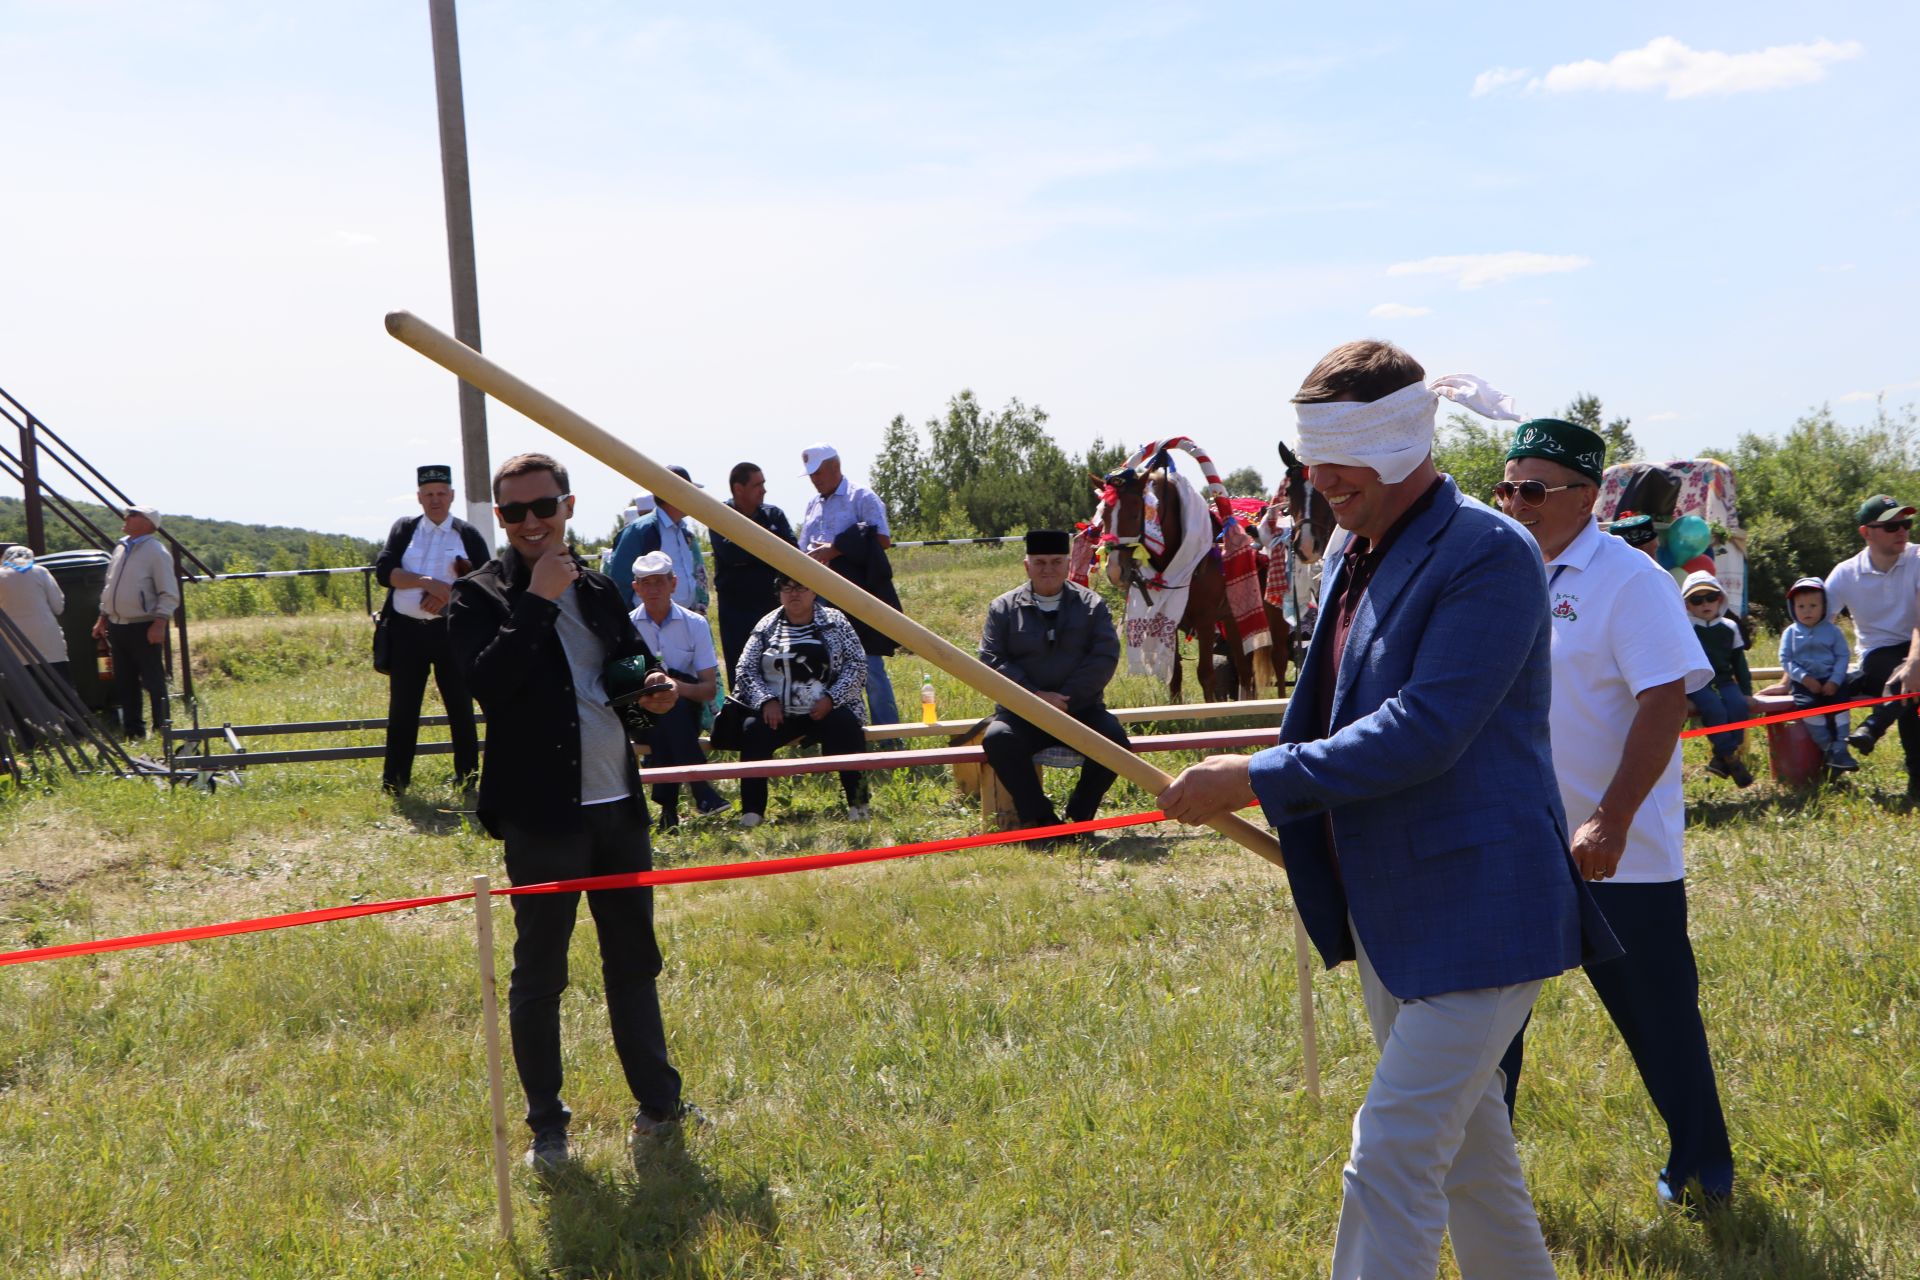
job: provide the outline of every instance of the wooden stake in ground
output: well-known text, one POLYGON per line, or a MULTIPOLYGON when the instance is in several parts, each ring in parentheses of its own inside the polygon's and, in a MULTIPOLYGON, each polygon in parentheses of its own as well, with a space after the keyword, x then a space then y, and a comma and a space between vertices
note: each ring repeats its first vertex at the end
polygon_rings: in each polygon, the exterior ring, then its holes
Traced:
POLYGON ((477 945, 490 1100, 490 1116, 499 1220, 502 1240, 511 1240, 513 1231, 509 1154, 504 1096, 494 952, 490 882, 486 875, 476 875, 472 882, 475 895, 477 945))
MULTIPOLYGON (((900 612, 893 609, 628 444, 464 344, 406 311, 388 313, 385 322, 390 334, 423 355, 725 536, 766 564, 832 600, 841 608, 1077 751, 1158 797, 1172 781, 1171 776, 1077 721, 900 612)), ((1208 824, 1246 848, 1280 867, 1284 862, 1275 836, 1229 813, 1208 824)), ((1318 1097, 1317 1056, 1309 1047, 1304 1057, 1308 1094, 1318 1097)), ((1300 1009, 1303 1039, 1310 1047, 1314 1038, 1312 1002, 1306 998, 1300 1009)))

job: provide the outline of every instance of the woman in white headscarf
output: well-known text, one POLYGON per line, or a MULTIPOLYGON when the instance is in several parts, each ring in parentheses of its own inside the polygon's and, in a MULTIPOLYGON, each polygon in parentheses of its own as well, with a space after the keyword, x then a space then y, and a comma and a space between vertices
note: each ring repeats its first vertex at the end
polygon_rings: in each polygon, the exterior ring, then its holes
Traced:
POLYGON ((28 665, 45 664, 71 686, 72 680, 65 639, 57 616, 64 610, 64 595, 50 572, 35 560, 30 548, 14 545, 0 557, 0 610, 13 625, 0 631, 15 656, 28 665), (25 648, 13 638, 15 630, 24 637, 25 648))

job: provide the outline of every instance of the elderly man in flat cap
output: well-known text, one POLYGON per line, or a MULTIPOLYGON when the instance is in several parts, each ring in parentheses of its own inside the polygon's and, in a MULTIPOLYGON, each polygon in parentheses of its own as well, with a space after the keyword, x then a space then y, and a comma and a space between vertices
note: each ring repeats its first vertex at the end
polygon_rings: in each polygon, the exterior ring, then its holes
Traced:
MULTIPOLYGON (((1584 966, 1590 982, 1621 1034, 1670 1138, 1667 1159, 1652 1181, 1663 1202, 1699 1206, 1721 1202, 1732 1194, 1735 1168, 1699 1003, 1699 975, 1688 933, 1683 851, 1684 809, 1679 738, 1693 693, 1714 675, 1670 575, 1645 554, 1604 531, 1592 515, 1604 472, 1605 441, 1589 429, 1557 419, 1536 419, 1516 428, 1495 498, 1534 537, 1547 574, 1552 664, 1551 743, 1559 796, 1571 833, 1571 853, 1626 954, 1584 966)), ((1511 1110, 1522 1065, 1522 1037, 1516 1036, 1502 1063, 1511 1110)))
POLYGON ((169 723, 169 704, 163 663, 168 623, 180 605, 178 579, 171 555, 158 533, 161 522, 160 510, 151 506, 128 506, 123 516, 123 535, 112 552, 100 601, 100 616, 91 633, 108 642, 114 666, 114 698, 120 712, 122 735, 130 740, 146 736, 141 695, 144 688, 152 707, 153 728, 169 723))
POLYGON ((451 466, 440 464, 418 466, 416 496, 422 513, 395 521, 375 564, 376 578, 388 592, 379 624, 385 631, 383 667, 390 683, 382 788, 396 794, 410 786, 422 703, 429 675, 433 676, 445 708, 454 749, 454 772, 464 785, 479 772, 479 747, 472 701, 465 679, 453 659, 445 614, 454 581, 492 558, 486 538, 472 525, 451 513, 455 494, 451 466))
MULTIPOLYGON (((1115 671, 1121 649, 1107 603, 1098 593, 1068 580, 1070 534, 1057 530, 1036 530, 1025 535, 1027 583, 997 597, 990 605, 979 649, 981 661, 1109 740, 1127 746, 1128 736, 1104 703, 1104 691, 1115 671)), ((1059 741, 1000 706, 981 743, 988 760, 1012 801, 1022 827, 1051 826, 1059 820, 1035 773, 1034 755, 1059 741)), ((1098 762, 1086 760, 1066 807, 1066 822, 1092 819, 1116 775, 1098 762)))
POLYGON ((1331 1272, 1335 1280, 1427 1280, 1435 1274, 1444 1233, 1465 1276, 1548 1280, 1555 1275, 1516 1152, 1498 1059, 1525 1021, 1543 981, 1582 961, 1619 952, 1571 860, 1549 741, 1550 637, 1541 553, 1519 525, 1463 494, 1431 459, 1436 413, 1441 396, 1491 417, 1515 418, 1510 401, 1477 379, 1457 374, 1429 381, 1413 357, 1388 343, 1360 340, 1325 355, 1295 395, 1300 456, 1350 541, 1326 570, 1322 612, 1275 747, 1251 756, 1217 756, 1187 769, 1161 796, 1162 809, 1179 822, 1202 822, 1257 800, 1278 835, 1295 901, 1307 930, 1329 966, 1355 959, 1380 1060, 1353 1126, 1331 1272))

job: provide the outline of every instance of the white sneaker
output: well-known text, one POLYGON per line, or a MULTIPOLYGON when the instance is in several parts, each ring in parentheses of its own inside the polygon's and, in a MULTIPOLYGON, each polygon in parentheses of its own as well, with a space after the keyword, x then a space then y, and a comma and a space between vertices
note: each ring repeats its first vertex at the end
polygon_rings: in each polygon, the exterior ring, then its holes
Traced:
POLYGON ((866 805, 849 806, 848 813, 848 821, 861 822, 870 820, 871 816, 870 806, 866 805))
POLYGON ((750 829, 759 825, 763 820, 763 815, 752 812, 742 812, 738 817, 737 821, 739 826, 744 829, 750 829))

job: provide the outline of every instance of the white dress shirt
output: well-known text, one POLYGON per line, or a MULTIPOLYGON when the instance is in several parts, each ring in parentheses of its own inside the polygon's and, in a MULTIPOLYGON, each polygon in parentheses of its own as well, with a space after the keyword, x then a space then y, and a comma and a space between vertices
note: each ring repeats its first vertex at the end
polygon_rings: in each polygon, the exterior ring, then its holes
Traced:
MULTIPOLYGON (((455 561, 464 554, 464 544, 453 526, 451 513, 438 526, 423 514, 417 522, 410 542, 402 558, 400 567, 407 572, 450 583, 458 576, 454 572, 455 561)), ((423 605, 425 595, 424 588, 397 588, 394 592, 394 607, 399 613, 421 620, 432 620, 440 616, 429 612, 423 605)))

